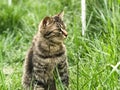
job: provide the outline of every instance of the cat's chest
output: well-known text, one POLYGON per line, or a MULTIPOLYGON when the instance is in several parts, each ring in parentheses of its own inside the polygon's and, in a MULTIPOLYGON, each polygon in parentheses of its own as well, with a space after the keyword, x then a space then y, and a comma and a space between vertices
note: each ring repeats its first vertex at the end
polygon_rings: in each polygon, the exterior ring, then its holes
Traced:
POLYGON ((36 69, 41 69, 42 68, 47 71, 53 71, 55 67, 57 67, 58 64, 62 61, 66 59, 66 55, 64 55, 64 54, 58 57, 45 58, 41 58, 40 56, 36 54, 35 56, 34 54, 33 61, 33 67, 36 69))
POLYGON ((64 61, 66 57, 65 48, 63 45, 53 47, 53 46, 50 47, 46 44, 42 42, 41 43, 39 42, 40 43, 35 43, 33 54, 33 65, 35 68, 36 69, 43 68, 49 71, 52 71, 63 59, 64 61))
POLYGON ((45 57, 38 55, 40 54, 35 54, 33 57, 33 63, 44 64, 42 65, 46 64, 50 66, 54 66, 58 64, 62 61, 66 59, 66 55, 64 54, 60 56, 53 56, 45 57))

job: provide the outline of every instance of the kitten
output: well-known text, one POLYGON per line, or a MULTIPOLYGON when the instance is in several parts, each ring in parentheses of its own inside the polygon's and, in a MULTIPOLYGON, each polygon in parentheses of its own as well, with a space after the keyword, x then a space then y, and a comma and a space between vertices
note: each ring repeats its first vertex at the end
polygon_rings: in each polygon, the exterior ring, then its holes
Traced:
POLYGON ((50 17, 45 17, 41 22, 39 26, 39 29, 37 33, 33 39, 31 47, 29 49, 25 59, 24 66, 24 71, 22 79, 22 83, 25 90, 57 90, 55 84, 54 73, 56 68, 58 69, 59 75, 61 78, 61 80, 66 90, 66 86, 67 88, 69 83, 68 70, 68 66, 66 53, 66 49, 64 44, 63 43, 64 40, 67 36, 67 32, 64 24, 62 19, 63 19, 64 12, 62 12, 54 16, 50 17))

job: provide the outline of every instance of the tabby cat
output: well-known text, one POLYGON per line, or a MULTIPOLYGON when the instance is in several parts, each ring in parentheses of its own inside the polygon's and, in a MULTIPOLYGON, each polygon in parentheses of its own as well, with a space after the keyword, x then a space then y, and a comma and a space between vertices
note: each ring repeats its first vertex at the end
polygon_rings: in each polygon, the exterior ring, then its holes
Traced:
POLYGON ((36 35, 34 36, 31 47, 29 49, 25 59, 24 66, 24 70, 22 79, 22 83, 25 90, 57 90, 56 87, 55 83, 54 72, 56 72, 56 67, 60 77, 61 78, 61 82, 63 83, 64 88, 68 87, 69 81, 68 70, 68 66, 66 53, 66 49, 64 44, 63 43, 64 40, 67 36, 67 32, 65 26, 63 22, 63 18, 64 12, 62 12, 58 14, 51 17, 45 17, 40 23, 38 31, 36 35))

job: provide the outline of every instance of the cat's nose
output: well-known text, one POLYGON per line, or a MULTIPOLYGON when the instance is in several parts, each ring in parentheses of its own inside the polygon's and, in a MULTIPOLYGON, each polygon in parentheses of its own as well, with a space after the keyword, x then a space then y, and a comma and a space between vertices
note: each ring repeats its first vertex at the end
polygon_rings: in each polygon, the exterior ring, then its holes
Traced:
POLYGON ((61 30, 63 34, 63 35, 67 37, 68 34, 66 30, 61 29, 61 30))

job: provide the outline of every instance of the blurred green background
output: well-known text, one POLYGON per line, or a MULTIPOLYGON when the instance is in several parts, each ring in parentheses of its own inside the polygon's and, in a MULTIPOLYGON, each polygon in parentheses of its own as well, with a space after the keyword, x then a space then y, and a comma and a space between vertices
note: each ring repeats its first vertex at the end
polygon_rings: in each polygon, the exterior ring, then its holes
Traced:
MULTIPOLYGON (((70 81, 69 90, 120 90, 120 67, 119 63, 120 59, 120 0, 86 0, 86 8, 87 20, 86 18, 87 25, 87 29, 84 36, 81 35, 81 0, 12 0, 12 4, 8 6, 8 0, 1 0, 0 3, 0 90, 23 90, 21 85, 22 67, 25 55, 28 48, 30 47, 32 39, 38 29, 38 26, 42 18, 46 16, 51 16, 64 10, 65 14, 64 21, 67 25, 68 37, 65 42, 67 49, 69 65, 70 81), (113 67, 116 66, 116 68, 113 67)), ((61 84, 57 83, 58 90, 63 90, 61 84)))

